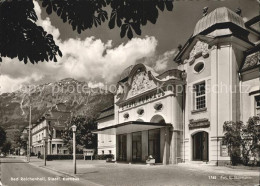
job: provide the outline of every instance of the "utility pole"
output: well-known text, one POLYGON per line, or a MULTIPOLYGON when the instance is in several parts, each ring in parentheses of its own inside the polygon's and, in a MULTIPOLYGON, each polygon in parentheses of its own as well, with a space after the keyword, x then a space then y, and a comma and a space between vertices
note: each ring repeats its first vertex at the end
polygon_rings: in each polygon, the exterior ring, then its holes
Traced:
POLYGON ((28 157, 28 162, 30 162, 30 157, 31 149, 30 151, 31 145, 31 138, 30 140, 31 136, 31 101, 30 99, 29 113, 29 129, 28 133, 29 131, 28 142, 29 140, 28 145, 27 155, 28 157))

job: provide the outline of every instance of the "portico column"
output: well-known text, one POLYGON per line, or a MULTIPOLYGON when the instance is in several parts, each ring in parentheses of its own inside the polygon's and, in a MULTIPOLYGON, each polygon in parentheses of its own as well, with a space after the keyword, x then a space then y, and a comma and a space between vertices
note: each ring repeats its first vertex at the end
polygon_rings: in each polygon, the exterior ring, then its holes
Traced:
POLYGON ((128 133, 127 136, 127 161, 130 162, 132 161, 132 133, 128 133))
POLYGON ((58 153, 57 145, 59 144, 55 144, 55 154, 59 154, 58 153))
POLYGON ((171 150, 172 158, 172 164, 177 164, 177 149, 178 151, 177 146, 177 131, 173 131, 172 136, 171 144, 172 148, 171 150))
POLYGON ((163 145, 162 148, 163 151, 162 156, 163 164, 165 165, 169 164, 170 147, 169 140, 169 127, 165 127, 161 129, 161 141, 162 139, 161 144, 163 145))
POLYGON ((116 150, 115 155, 115 160, 118 161, 119 159, 119 137, 120 136, 116 135, 116 147, 115 152, 116 150))

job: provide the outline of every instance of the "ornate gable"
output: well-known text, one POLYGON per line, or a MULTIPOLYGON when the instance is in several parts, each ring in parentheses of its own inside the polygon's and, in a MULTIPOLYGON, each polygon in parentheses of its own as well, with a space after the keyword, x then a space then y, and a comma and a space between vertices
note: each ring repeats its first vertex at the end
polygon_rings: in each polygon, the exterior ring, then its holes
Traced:
POLYGON ((153 80, 149 78, 148 73, 149 72, 138 70, 136 74, 134 75, 132 80, 131 87, 128 93, 127 98, 129 98, 137 95, 151 89, 156 88, 156 85, 153 80))
POLYGON ((209 48, 208 44, 202 41, 198 40, 191 51, 189 55, 189 58, 185 60, 185 63, 189 63, 191 66, 194 62, 196 58, 197 59, 199 57, 203 56, 205 58, 209 57, 209 48))

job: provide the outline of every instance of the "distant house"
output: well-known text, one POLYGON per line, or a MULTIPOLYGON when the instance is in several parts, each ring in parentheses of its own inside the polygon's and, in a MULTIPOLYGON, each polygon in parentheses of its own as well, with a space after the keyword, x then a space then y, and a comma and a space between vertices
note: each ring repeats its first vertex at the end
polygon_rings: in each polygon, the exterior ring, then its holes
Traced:
MULTIPOLYGON (((98 153, 99 155, 106 154, 113 154, 115 155, 116 142, 116 138, 115 135, 103 134, 99 134, 98 137, 98 153)), ((98 124, 98 129, 111 126, 115 124, 114 117, 114 105, 111 106, 102 110, 100 115, 97 120, 98 124)))
POLYGON ((32 135, 32 152, 36 153, 36 155, 39 151, 42 155, 44 152, 44 144, 43 140, 45 136, 46 137, 48 138, 48 147, 47 154, 67 154, 68 152, 67 148, 63 147, 64 143, 63 144, 62 133, 69 122, 71 118, 71 112, 66 111, 66 108, 64 104, 57 104, 57 105, 53 107, 40 118, 34 127, 33 126, 31 131, 32 135))

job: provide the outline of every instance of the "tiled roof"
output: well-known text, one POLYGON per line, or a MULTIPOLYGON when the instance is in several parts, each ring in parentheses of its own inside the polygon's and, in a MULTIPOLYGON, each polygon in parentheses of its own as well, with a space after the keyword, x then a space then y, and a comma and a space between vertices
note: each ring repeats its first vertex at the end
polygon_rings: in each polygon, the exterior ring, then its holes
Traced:
POLYGON ((245 61, 243 66, 242 71, 245 71, 256 67, 260 65, 260 51, 256 51, 258 52, 255 52, 249 55, 245 58, 245 61))
POLYGON ((100 116, 99 115, 98 120, 111 116, 115 115, 114 114, 114 105, 111 106, 101 111, 100 116))
POLYGON ((69 112, 53 111, 51 111, 49 116, 46 117, 46 119, 50 119, 54 120, 65 121, 70 119, 71 115, 71 113, 69 112))

